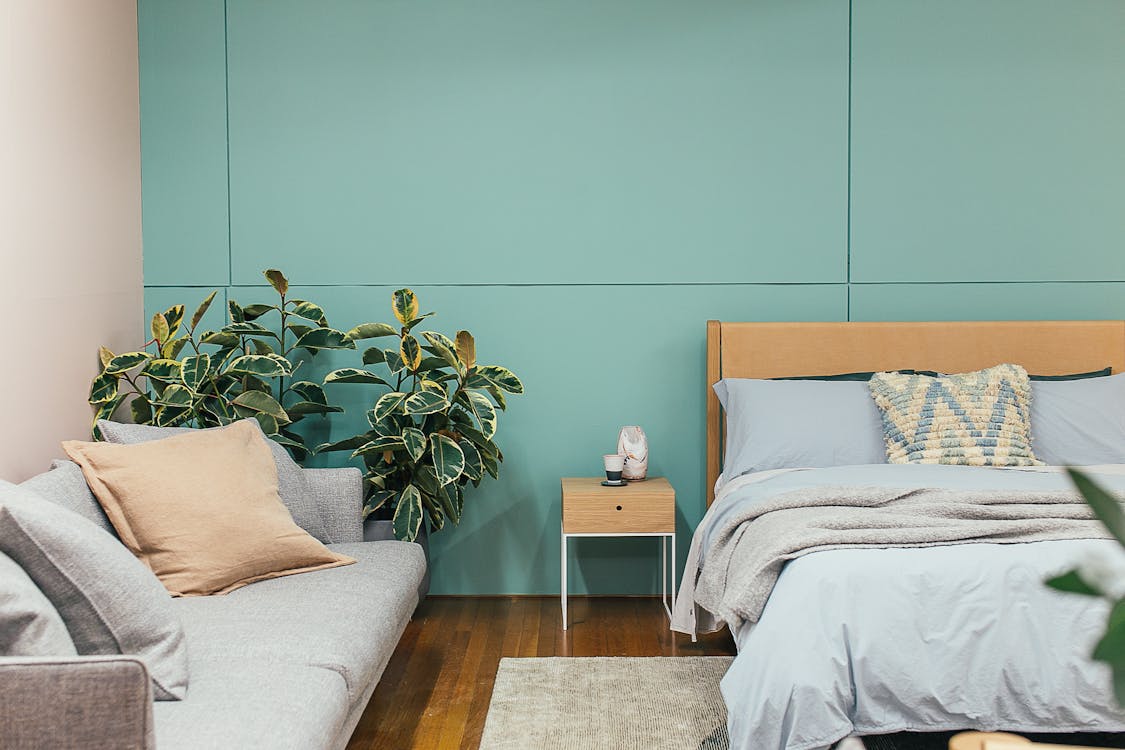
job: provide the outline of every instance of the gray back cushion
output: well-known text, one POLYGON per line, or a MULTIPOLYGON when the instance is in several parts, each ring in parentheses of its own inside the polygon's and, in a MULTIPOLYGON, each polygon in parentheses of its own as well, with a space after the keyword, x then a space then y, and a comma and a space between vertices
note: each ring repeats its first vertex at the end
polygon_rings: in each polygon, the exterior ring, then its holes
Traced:
POLYGON ((88 655, 123 654, 136 656, 144 661, 153 680, 157 700, 180 700, 187 694, 188 667, 183 628, 174 611, 171 597, 155 575, 118 541, 85 518, 41 498, 25 488, 0 481, 0 551, 17 563, 58 611, 79 654, 88 655))
POLYGON ((1125 464, 1125 373, 1112 376, 1066 381, 1033 381, 1031 385, 1031 427, 1034 453, 1039 459, 1050 465, 1125 464))
POLYGON ((74 656, 77 651, 58 612, 20 566, 7 556, 0 552, 0 656, 74 656))
POLYGON ((20 485, 25 488, 57 505, 80 515, 116 537, 116 532, 101 506, 90 489, 79 466, 74 462, 67 460, 55 460, 50 471, 31 478, 20 485))
MULTIPOLYGON (((334 541, 327 532, 327 526, 322 517, 314 495, 310 490, 303 470, 292 458, 283 446, 266 438, 277 469, 280 499, 287 508, 296 523, 322 543, 330 543, 334 541)), ((121 444, 134 444, 161 439, 193 430, 193 428, 171 427, 161 427, 111 422, 100 419, 97 424, 102 436, 109 442, 121 444)), ((251 418, 243 421, 251 422, 260 430, 257 420, 251 418)))

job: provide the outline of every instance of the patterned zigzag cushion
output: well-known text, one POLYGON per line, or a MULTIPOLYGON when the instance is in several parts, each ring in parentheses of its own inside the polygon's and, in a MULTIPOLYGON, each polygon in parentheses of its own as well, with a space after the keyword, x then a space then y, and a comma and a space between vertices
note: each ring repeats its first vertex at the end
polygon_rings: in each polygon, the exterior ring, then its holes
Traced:
POLYGON ((886 372, 875 374, 869 382, 871 394, 881 413, 889 463, 949 464, 983 466, 1019 466, 1040 465, 1031 448, 1030 407, 1030 385, 1028 373, 1019 365, 1003 364, 971 373, 935 376, 886 372))

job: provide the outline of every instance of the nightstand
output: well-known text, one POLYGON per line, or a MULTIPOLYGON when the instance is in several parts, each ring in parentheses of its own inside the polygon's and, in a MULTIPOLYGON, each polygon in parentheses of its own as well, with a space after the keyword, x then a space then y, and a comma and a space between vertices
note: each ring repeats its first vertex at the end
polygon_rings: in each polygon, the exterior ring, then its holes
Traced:
POLYGON ((601 486, 601 478, 565 478, 561 480, 562 504, 561 544, 561 598, 563 630, 567 630, 568 564, 568 539, 575 537, 659 537, 661 541, 662 602, 669 617, 675 597, 676 574, 675 491, 666 479, 658 477, 634 482, 618 487, 601 486))

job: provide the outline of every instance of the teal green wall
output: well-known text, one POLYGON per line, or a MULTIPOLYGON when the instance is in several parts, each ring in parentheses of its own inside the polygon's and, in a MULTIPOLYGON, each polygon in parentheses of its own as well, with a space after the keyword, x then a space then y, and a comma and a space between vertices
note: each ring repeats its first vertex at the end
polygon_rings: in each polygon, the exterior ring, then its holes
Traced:
MULTIPOLYGON (((388 293, 400 284, 414 287, 439 330, 471 329, 483 359, 509 365, 525 379, 527 395, 513 399, 499 436, 508 459, 501 479, 472 493, 461 528, 434 538, 434 591, 441 593, 552 593, 558 591, 558 477, 596 474, 622 423, 643 424, 652 444, 652 470, 677 486, 682 547, 703 513, 704 320, 790 320, 1125 317, 1125 46, 1125 4, 1115 0, 955 0, 938 3, 897 0, 616 0, 594 3, 513 0, 353 1, 140 0, 145 278, 148 313, 178 301, 192 304, 215 286, 241 302, 265 298, 259 271, 281 266, 306 297, 322 303, 337 326, 387 318, 388 293)), ((572 569, 575 592, 644 593, 658 582, 652 541, 580 540, 572 569)), ((327 439, 358 429, 366 402, 355 386, 335 391, 354 418, 309 428, 327 439)), ((320 371, 346 363, 339 357, 319 362, 320 371)))

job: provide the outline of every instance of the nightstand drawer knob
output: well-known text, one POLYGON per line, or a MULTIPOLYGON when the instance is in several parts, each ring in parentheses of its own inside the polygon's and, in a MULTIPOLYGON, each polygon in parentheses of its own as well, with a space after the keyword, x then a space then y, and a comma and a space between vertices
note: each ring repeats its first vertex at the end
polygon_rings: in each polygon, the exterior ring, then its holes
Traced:
POLYGON ((621 511, 623 506, 619 505, 615 507, 617 511, 621 511))

